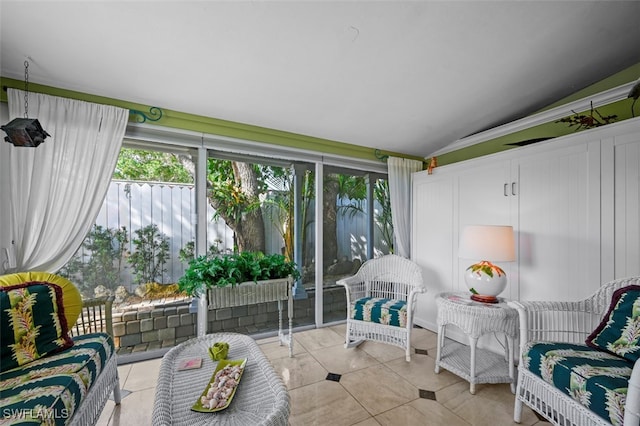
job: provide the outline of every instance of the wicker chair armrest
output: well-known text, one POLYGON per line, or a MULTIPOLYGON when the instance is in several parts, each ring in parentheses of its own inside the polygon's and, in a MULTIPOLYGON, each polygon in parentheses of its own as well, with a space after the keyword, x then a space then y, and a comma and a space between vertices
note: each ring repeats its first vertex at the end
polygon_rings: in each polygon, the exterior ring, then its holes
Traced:
POLYGON ((519 316, 520 332, 520 354, 524 350, 526 343, 534 341, 547 341, 577 343, 584 343, 585 339, 592 333, 601 319, 601 314, 592 310, 589 301, 563 302, 547 301, 534 301, 526 302, 512 301, 508 304, 517 310, 519 316))
POLYGON ((113 316, 112 312, 114 296, 100 296, 102 297, 91 298, 82 300, 82 310, 77 322, 72 329, 72 334, 75 335, 98 331, 102 329, 111 336, 113 337, 113 316))
POLYGON ((366 296, 366 284, 364 280, 356 274, 352 276, 346 277, 336 281, 336 284, 344 286, 346 291, 347 303, 348 305, 353 301, 366 296))

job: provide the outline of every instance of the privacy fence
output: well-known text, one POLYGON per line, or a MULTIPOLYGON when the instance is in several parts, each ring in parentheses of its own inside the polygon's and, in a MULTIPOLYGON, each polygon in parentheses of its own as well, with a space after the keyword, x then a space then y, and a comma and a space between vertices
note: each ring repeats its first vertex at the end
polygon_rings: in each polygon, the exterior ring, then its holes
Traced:
MULTIPOLYGON (((161 281, 166 284, 176 282, 182 275, 187 265, 178 258, 178 252, 196 239, 196 209, 194 185, 146 182, 112 181, 110 185, 102 207, 95 223, 103 228, 118 229, 125 227, 129 233, 128 252, 132 253, 135 249, 133 242, 134 232, 155 223, 160 233, 167 237, 169 246, 168 255, 161 281)), ((338 215, 337 225, 338 243, 338 258, 366 260, 366 243, 367 217, 365 213, 338 215)), ((234 245, 233 232, 222 219, 214 220, 215 212, 212 206, 207 206, 207 247, 214 245, 223 251, 231 251, 234 245)), ((280 253, 284 244, 274 222, 265 212, 264 218, 266 229, 267 253, 280 253)), ((132 271, 124 262, 121 271, 120 281, 130 292, 136 286, 132 271)), ((313 226, 311 226, 307 240, 310 248, 313 249, 313 226)), ((375 241, 375 247, 382 247, 382 241, 375 241)), ((81 249, 80 254, 86 249, 81 249)))

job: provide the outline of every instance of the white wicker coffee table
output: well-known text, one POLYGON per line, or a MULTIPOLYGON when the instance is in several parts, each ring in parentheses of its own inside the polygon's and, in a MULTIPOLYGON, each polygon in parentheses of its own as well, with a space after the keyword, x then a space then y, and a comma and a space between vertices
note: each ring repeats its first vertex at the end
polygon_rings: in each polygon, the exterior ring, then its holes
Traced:
POLYGON ((162 359, 152 415, 152 425, 186 425, 190 426, 205 425, 287 425, 290 412, 290 400, 288 392, 282 380, 253 339, 245 335, 233 333, 215 333, 198 338, 192 339, 171 349, 162 359), (218 341, 228 342, 230 347, 227 360, 247 358, 247 363, 235 395, 227 409, 214 413, 200 413, 191 410, 210 380, 217 364, 208 357, 208 348, 218 341), (182 361, 198 357, 202 357, 202 368, 178 371, 177 367, 182 361))
POLYGON ((440 366, 470 382, 470 393, 475 394, 475 385, 479 383, 510 383, 512 392, 515 393, 515 379, 513 357, 514 346, 518 331, 518 315, 516 310, 508 306, 505 299, 500 298, 500 303, 488 304, 471 301, 468 294, 460 293, 440 293, 436 299, 438 310, 438 339, 435 372, 439 373, 440 366), (505 356, 501 356, 490 351, 476 348, 479 337, 490 333, 500 333, 505 336, 505 356), (469 346, 452 341, 445 345, 445 333, 447 324, 455 325, 469 337, 469 346))

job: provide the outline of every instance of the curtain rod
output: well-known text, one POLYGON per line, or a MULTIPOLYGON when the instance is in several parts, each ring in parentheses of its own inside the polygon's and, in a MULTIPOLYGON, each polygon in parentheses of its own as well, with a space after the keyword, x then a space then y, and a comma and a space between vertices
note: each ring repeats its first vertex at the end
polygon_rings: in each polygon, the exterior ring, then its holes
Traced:
MULTIPOLYGON (((131 115, 136 115, 135 121, 139 123, 143 123, 147 121, 155 122, 161 119, 163 115, 163 111, 158 107, 153 106, 149 107, 149 111, 147 113, 134 109, 129 109, 131 115)), ((2 87, 3 92, 8 92, 8 86, 4 85, 2 87)))

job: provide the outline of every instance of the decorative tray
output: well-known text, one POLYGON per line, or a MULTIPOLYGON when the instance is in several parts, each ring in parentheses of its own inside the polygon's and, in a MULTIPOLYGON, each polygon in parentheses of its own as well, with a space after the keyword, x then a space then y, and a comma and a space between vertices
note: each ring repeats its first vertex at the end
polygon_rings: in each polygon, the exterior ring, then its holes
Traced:
POLYGON ((230 404, 235 394, 246 365, 247 358, 238 360, 220 360, 209 382, 201 395, 191 409, 197 412, 210 413, 220 411, 226 409, 230 404))

